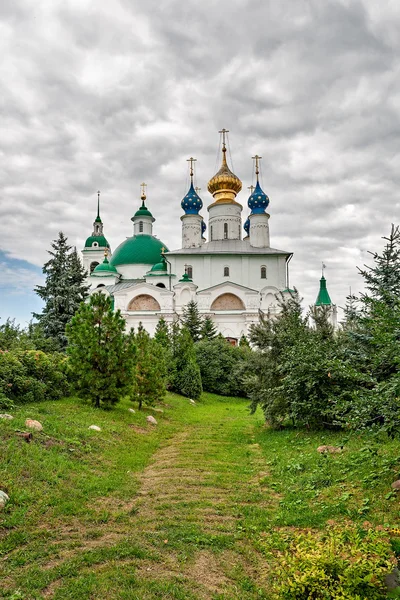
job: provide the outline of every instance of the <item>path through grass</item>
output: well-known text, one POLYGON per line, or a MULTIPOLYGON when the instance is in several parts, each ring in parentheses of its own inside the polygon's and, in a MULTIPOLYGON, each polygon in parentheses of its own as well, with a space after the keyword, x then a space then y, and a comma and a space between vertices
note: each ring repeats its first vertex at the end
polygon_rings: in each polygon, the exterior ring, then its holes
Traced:
POLYGON ((221 600, 270 598, 271 568, 271 546, 279 544, 279 533, 293 527, 321 527, 329 519, 367 519, 391 527, 398 517, 398 503, 389 488, 400 462, 395 443, 377 446, 377 442, 356 437, 347 441, 351 451, 335 457, 320 457, 314 449, 321 443, 339 443, 340 435, 307 434, 296 432, 266 432, 260 415, 249 415, 246 401, 206 396, 194 407, 188 400, 169 394, 161 412, 128 413, 126 403, 109 412, 100 412, 71 400, 19 408, 13 421, 0 423, 1 486, 12 498, 1 518, 0 543, 0 598, 27 599, 110 599, 143 600, 156 598, 184 600, 205 599, 221 600), (45 429, 28 445, 15 435, 14 429, 22 429, 26 417, 39 418, 45 429), (153 414, 160 423, 156 428, 146 424, 145 414, 153 414), (92 423, 103 427, 100 433, 87 430, 92 423), (366 464, 375 464, 375 474, 366 471, 366 464))

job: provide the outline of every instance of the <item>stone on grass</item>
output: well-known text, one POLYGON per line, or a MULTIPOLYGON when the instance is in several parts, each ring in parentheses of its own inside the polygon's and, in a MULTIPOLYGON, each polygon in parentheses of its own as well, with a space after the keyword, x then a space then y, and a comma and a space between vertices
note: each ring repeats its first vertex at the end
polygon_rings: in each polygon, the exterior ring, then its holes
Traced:
POLYGON ((320 453, 330 453, 328 454, 336 453, 340 453, 343 451, 343 447, 338 447, 327 445, 322 445, 317 448, 317 451, 320 453))
POLYGON ((87 429, 97 431, 101 431, 101 428, 98 426, 96 425, 92 425, 87 429))
POLYGON ((14 418, 12 415, 7 414, 3 413, 5 414, 0 414, 0 419, 3 419, 10 420, 14 418))
POLYGON ((129 408, 128 411, 132 413, 135 413, 136 412, 135 409, 131 408, 129 408))
POLYGON ((164 410, 160 408, 152 408, 153 411, 159 413, 164 413, 164 410))
POLYGON ((43 430, 43 426, 42 425, 39 421, 31 419, 26 419, 25 424, 28 427, 37 431, 41 431, 43 430))
POLYGON ((5 506, 9 499, 9 497, 4 491, 0 490, 0 510, 5 507, 5 506))
POLYGON ((192 399, 189 400, 192 405, 196 405, 196 402, 192 399))
POLYGON ((400 585, 400 573, 398 567, 394 568, 393 572, 385 577, 385 583, 388 590, 389 591, 393 591, 397 589, 400 585))
POLYGON ((391 484, 392 489, 396 491, 400 491, 400 479, 398 480, 397 480, 391 484))
POLYGON ((157 425, 157 421, 152 415, 148 415, 146 419, 148 423, 152 424, 153 425, 157 425))

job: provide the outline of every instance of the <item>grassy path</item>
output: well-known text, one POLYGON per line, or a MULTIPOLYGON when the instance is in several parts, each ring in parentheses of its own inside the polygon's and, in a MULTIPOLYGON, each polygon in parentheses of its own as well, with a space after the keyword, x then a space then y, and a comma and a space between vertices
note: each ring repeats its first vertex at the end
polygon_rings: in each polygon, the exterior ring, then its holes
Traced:
POLYGON ((328 520, 371 521, 374 525, 395 526, 399 521, 398 497, 390 492, 390 482, 400 474, 400 458, 397 443, 359 436, 344 440, 342 434, 310 433, 296 431, 266 432, 261 415, 249 415, 246 401, 220 398, 206 394, 195 407, 186 399, 169 394, 162 412, 152 411, 160 423, 155 428, 145 422, 150 410, 130 414, 127 402, 108 412, 98 411, 72 400, 19 407, 12 421, 0 421, 0 487, 10 495, 10 502, 0 516, 0 598, 11 600, 92 600, 99 599, 134 600, 167 599, 184 600, 256 600, 272 598, 273 555, 288 530, 324 527, 328 520), (44 430, 28 445, 14 431, 23 429, 27 416, 43 422, 44 430), (316 448, 320 443, 346 444, 346 453, 330 457, 318 455, 316 448), (90 424, 100 425, 101 433, 88 430, 90 424))

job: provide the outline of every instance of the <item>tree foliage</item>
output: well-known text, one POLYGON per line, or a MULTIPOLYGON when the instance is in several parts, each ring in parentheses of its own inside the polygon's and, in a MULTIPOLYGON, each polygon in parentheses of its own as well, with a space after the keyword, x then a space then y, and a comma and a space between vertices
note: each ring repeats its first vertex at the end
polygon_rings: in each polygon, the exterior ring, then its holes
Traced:
POLYGON ((102 293, 95 293, 90 297, 89 302, 82 305, 67 327, 68 345, 67 350, 77 392, 85 399, 89 400, 97 407, 109 407, 118 402, 121 397, 132 392, 135 351, 132 335, 125 334, 125 321, 119 311, 113 312, 111 299, 102 293))
POLYGON ((58 238, 51 243, 52 250, 48 251, 51 258, 44 264, 43 271, 46 277, 44 285, 36 286, 35 291, 44 302, 44 306, 42 312, 33 315, 38 321, 46 337, 53 339, 60 349, 65 348, 67 341, 65 329, 81 303, 88 295, 89 286, 85 283, 86 273, 80 261, 75 248, 74 249, 67 243, 67 239, 61 231, 58 238))
POLYGON ((201 333, 203 325, 203 320, 199 312, 197 304, 195 301, 191 300, 183 309, 183 313, 182 322, 184 326, 189 332, 192 338, 193 342, 199 341, 201 337, 201 333))
POLYGON ((206 339, 202 340, 195 344, 195 350, 197 362, 200 368, 203 387, 205 391, 222 395, 231 396, 246 396, 245 391, 242 381, 242 376, 245 369, 245 365, 249 357, 247 350, 233 346, 223 338, 218 337, 210 340, 206 339))
POLYGON ((163 347, 154 339, 151 338, 140 322, 137 333, 133 337, 136 349, 136 357, 133 375, 133 382, 132 399, 138 402, 139 409, 141 409, 143 404, 152 405, 163 398, 166 392, 166 381, 167 375, 163 347))
POLYGON ((200 334, 201 339, 212 340, 216 338, 217 336, 217 329, 212 319, 208 314, 203 320, 201 329, 200 334))

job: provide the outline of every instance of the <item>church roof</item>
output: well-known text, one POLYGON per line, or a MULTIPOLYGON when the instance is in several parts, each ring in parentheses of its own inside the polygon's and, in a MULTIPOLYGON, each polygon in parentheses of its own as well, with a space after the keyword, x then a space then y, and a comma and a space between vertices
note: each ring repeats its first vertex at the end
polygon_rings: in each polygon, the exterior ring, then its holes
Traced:
POLYGON ((160 257, 163 247, 166 252, 168 251, 164 243, 153 236, 145 234, 139 234, 139 235, 128 238, 117 247, 111 259, 110 264, 114 266, 134 264, 144 264, 152 266, 160 261, 160 257))
POLYGON ((102 235, 98 235, 100 236, 92 236, 88 237, 85 243, 85 248, 91 248, 93 247, 93 243, 96 242, 98 243, 98 247, 103 248, 107 247, 108 248, 110 247, 108 242, 104 236, 102 235))
POLYGON ((320 280, 320 288, 317 299, 315 304, 316 306, 327 305, 332 305, 332 302, 329 295, 326 284, 326 280, 324 276, 322 276, 320 280))
POLYGON ((110 264, 106 256, 105 257, 103 263, 96 266, 91 275, 94 276, 114 276, 118 275, 118 271, 117 270, 114 266, 110 264))
POLYGON ((293 253, 285 251, 268 247, 269 248, 257 248, 251 246, 249 240, 217 240, 202 244, 202 246, 195 248, 187 248, 175 250, 167 253, 171 255, 188 254, 194 255, 197 254, 237 254, 282 255, 289 256, 293 253))

